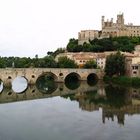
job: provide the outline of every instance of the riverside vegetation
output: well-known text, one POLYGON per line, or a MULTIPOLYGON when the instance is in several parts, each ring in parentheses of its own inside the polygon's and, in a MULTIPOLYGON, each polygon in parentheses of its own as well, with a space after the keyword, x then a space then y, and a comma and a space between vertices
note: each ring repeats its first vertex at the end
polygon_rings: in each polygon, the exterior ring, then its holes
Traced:
POLYGON ((119 85, 128 86, 129 88, 129 86, 133 87, 138 88, 140 87, 140 78, 136 77, 128 77, 124 76, 114 77, 110 77, 106 75, 106 77, 105 75, 103 80, 107 83, 111 83, 119 85))
POLYGON ((117 54, 111 54, 111 55, 107 57, 106 61, 105 72, 106 75, 104 77, 104 81, 108 83, 112 83, 120 85, 130 86, 135 87, 140 87, 140 78, 136 77, 126 77, 125 74, 125 59, 124 55, 123 55, 119 52, 115 53, 117 54))

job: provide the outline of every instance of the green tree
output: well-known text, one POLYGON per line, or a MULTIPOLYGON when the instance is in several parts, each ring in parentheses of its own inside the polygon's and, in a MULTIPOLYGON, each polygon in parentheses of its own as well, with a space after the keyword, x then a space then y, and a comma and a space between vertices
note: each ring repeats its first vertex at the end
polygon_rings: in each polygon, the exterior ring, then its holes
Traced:
POLYGON ((6 63, 4 59, 1 57, 0 58, 0 68, 5 68, 6 67, 6 63))
MULTIPOLYGON (((67 45, 67 51, 72 52, 77 52, 78 43, 78 39, 71 38, 73 39, 70 39, 67 45)), ((79 49, 79 48, 78 47, 78 49, 79 49)))
POLYGON ((53 68, 57 67, 57 64, 55 60, 54 61, 54 57, 50 56, 47 56, 43 58, 45 62, 45 67, 49 68, 53 68))
POLYGON ((58 48, 56 51, 52 52, 48 52, 47 54, 51 56, 56 57, 58 54, 63 53, 65 52, 65 48, 58 48))
POLYGON ((83 50, 81 51, 86 52, 90 52, 91 44, 85 42, 83 45, 83 50))
POLYGON ((16 69, 17 68, 26 68, 30 67, 30 65, 31 59, 29 58, 24 57, 22 58, 16 57, 14 61, 16 69))
POLYGON ((123 55, 119 52, 115 53, 117 54, 111 54, 111 55, 107 57, 106 62, 105 71, 106 75, 110 76, 117 75, 117 76, 124 75, 125 71, 125 59, 124 55, 123 55))
POLYGON ((84 68, 97 68, 97 65, 95 61, 93 60, 89 60, 91 61, 87 61, 84 66, 84 68))
POLYGON ((58 60, 58 66, 61 68, 76 68, 79 66, 75 63, 76 62, 66 57, 59 57, 58 60))
POLYGON ((93 52, 97 52, 112 51, 118 50, 121 51, 132 52, 134 50, 134 46, 140 44, 140 37, 131 37, 123 36, 121 37, 114 37, 98 39, 96 38, 92 40, 89 40, 89 43, 83 43, 83 45, 78 45, 78 40, 73 38, 74 39, 70 39, 68 44, 67 47, 67 51, 70 52, 89 52, 89 51, 93 52))
POLYGON ((53 54, 53 52, 52 51, 48 51, 47 54, 48 56, 52 56, 53 54))

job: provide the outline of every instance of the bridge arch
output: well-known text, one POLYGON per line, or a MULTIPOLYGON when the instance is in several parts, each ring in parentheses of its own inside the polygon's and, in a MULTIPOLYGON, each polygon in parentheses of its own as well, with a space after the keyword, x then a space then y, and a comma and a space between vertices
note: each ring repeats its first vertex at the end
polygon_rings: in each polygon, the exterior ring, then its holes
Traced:
POLYGON ((3 82, 0 78, 0 92, 1 94, 4 88, 3 82))
POLYGON ((24 76, 18 76, 16 77, 11 81, 12 89, 15 93, 22 93, 26 91, 28 87, 28 79, 24 76), (18 83, 18 87, 17 85, 18 83))
POLYGON ((65 81, 65 86, 69 89, 74 90, 78 88, 80 86, 81 82, 79 81, 81 81, 81 77, 78 73, 74 72, 69 73, 67 76, 66 74, 65 81))
POLYGON ((58 77, 56 76, 57 75, 51 72, 45 72, 41 74, 37 77, 36 83, 37 81, 40 77, 45 77, 52 80, 57 81, 58 79, 58 77))
POLYGON ((96 84, 99 78, 98 78, 97 74, 93 73, 90 73, 87 77, 87 82, 89 85, 93 85, 96 84))
POLYGON ((64 80, 65 80, 66 83, 66 80, 79 80, 80 81, 81 80, 81 76, 77 73, 76 72, 72 72, 66 75, 64 80))
POLYGON ((47 72, 42 74, 37 78, 36 82, 36 86, 37 88, 41 93, 50 94, 56 90, 58 86, 56 82, 57 82, 58 78, 54 73, 50 72, 47 72))

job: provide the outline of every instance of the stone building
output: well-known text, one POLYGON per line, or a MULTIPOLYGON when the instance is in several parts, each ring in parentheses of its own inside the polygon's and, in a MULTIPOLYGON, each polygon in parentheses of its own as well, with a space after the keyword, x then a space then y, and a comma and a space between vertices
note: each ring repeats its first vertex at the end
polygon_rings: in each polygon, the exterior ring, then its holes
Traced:
POLYGON ((126 75, 132 77, 140 77, 140 45, 136 45, 138 46, 135 46, 135 50, 133 54, 126 55, 126 75))
POLYGON ((94 60, 96 62, 97 55, 95 54, 97 53, 87 52, 81 52, 75 53, 72 52, 68 53, 60 53, 60 54, 56 56, 55 60, 58 61, 59 56, 60 57, 64 57, 65 56, 69 58, 70 59, 75 61, 75 63, 77 63, 79 67, 83 67, 87 61, 94 60))
POLYGON ((118 36, 116 37, 123 36, 140 36, 140 26, 134 25, 132 23, 130 24, 125 24, 124 21, 124 17, 123 12, 122 14, 118 14, 117 17, 117 18, 116 22, 113 22, 113 18, 111 18, 110 22, 109 20, 105 21, 105 18, 106 17, 102 16, 102 21, 101 19, 102 25, 102 37, 107 37, 114 36, 112 37, 118 36))
POLYGON ((78 33, 78 44, 81 45, 85 42, 87 43, 90 41, 88 40, 93 40, 94 38, 98 38, 99 36, 99 31, 97 30, 82 30, 82 31, 78 33))
POLYGON ((133 25, 132 23, 128 24, 125 24, 124 19, 124 17, 123 12, 122 14, 118 14, 117 17, 117 18, 116 22, 113 22, 113 18, 110 19, 112 20, 106 20, 105 22, 105 16, 102 16, 101 21, 101 26, 102 24, 101 31, 95 30, 82 30, 82 31, 78 33, 78 42, 79 44, 83 44, 85 42, 89 43, 89 39, 91 40, 95 38, 101 39, 102 38, 107 38, 111 36, 113 37, 126 36, 140 36, 140 25, 133 25))
MULTIPOLYGON (((108 56, 112 54, 114 54, 118 51, 110 51, 108 52, 102 52, 98 53, 88 52, 77 52, 73 53, 73 52, 64 53, 60 53, 60 54, 56 56, 55 60, 58 61, 59 57, 63 57, 65 56, 72 60, 73 60, 77 63, 79 67, 83 67, 86 63, 87 61, 94 60, 96 63, 98 67, 99 68, 104 69, 105 67, 107 55, 108 56)), ((130 53, 126 52, 122 52, 120 53, 127 57, 133 57, 137 55, 130 53)))

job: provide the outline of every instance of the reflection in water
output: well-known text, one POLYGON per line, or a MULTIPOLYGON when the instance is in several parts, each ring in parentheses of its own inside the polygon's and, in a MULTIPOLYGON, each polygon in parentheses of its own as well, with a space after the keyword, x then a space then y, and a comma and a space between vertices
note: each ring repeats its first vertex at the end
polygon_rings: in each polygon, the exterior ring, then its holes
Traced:
POLYGON ((115 87, 111 85, 110 85, 106 87, 105 86, 107 100, 109 105, 116 108, 120 108, 127 104, 127 101, 129 105, 129 103, 127 100, 126 102, 126 98, 128 95, 127 89, 125 87, 121 87, 115 86, 115 87))
POLYGON ((81 82, 76 80, 71 80, 73 81, 69 80, 71 81, 66 81, 65 84, 67 88, 71 90, 75 90, 75 89, 79 88, 81 82))
POLYGON ((97 84, 98 80, 97 75, 93 73, 89 75, 88 75, 87 79, 87 83, 91 86, 93 86, 97 84))
POLYGON ((36 85, 39 91, 46 94, 50 94, 56 90, 58 86, 58 85, 54 80, 54 78, 48 75, 42 75, 44 76, 40 76, 37 80, 36 85))
POLYGON ((3 88, 3 83, 0 79, 0 94, 2 92, 4 87, 3 88))
POLYGON ((113 118, 117 118, 119 124, 124 124, 125 116, 126 114, 131 115, 136 114, 140 114, 140 89, 127 88, 123 87, 116 86, 110 85, 104 87, 102 83, 98 83, 98 84, 94 86, 90 86, 86 83, 85 82, 81 82, 80 88, 73 90, 68 89, 66 85, 62 84, 57 84, 51 79, 47 77, 41 77, 37 82, 37 87, 35 86, 29 86, 27 90, 22 94, 16 94, 10 89, 4 89, 0 95, 0 102, 2 103, 16 101, 42 98, 46 98, 56 96, 60 96, 63 98, 68 99, 72 101, 76 101, 79 105, 80 110, 85 110, 91 112, 96 111, 94 110, 99 111, 99 108, 102 108, 102 122, 105 123, 107 117, 107 119, 116 120, 113 118), (48 90, 45 89, 48 88, 48 90), (64 90, 59 90, 62 89, 64 90), (46 93, 48 94, 43 94, 46 93))
MULTIPOLYGON (((104 86, 101 82, 94 86, 89 86, 86 82, 81 82, 80 87, 74 90, 70 90, 63 83, 58 83, 58 88, 54 90, 51 94, 45 94, 41 92, 35 85, 29 86, 27 90, 22 94, 17 94, 10 89, 4 89, 0 95, 0 103, 4 103, 18 101, 35 99, 44 98, 43 100, 39 100, 13 103, 11 104, 0 104, 0 111, 1 113, 0 118, 0 138, 4 140, 21 140, 36 140, 41 139, 56 140, 54 139, 63 140, 93 140, 93 138, 99 140, 112 140, 113 138, 117 139, 130 140, 134 139, 139 140, 140 118, 140 89, 137 89, 121 87, 110 85, 104 86)), ((43 85, 46 81, 42 81, 43 85)))
POLYGON ((91 86, 95 86, 96 85, 98 81, 96 80, 88 80, 87 83, 91 86))
POLYGON ((96 89, 97 90, 92 90, 84 92, 71 95, 65 95, 61 97, 63 97, 72 100, 70 101, 75 101, 79 102, 79 106, 82 110, 91 111, 89 112, 99 110, 100 107, 102 107, 102 120, 104 124, 105 122, 105 120, 111 118, 112 121, 114 121, 114 118, 117 118, 118 124, 124 125, 125 115, 128 114, 126 115, 140 114, 140 98, 138 98, 136 97, 140 97, 140 93, 136 94, 138 95, 132 93, 130 88, 121 87, 109 85, 110 86, 105 87, 105 90, 96 89), (134 103, 134 99, 136 98, 138 99, 136 103, 136 100, 134 103), (104 90, 105 91, 105 95, 104 93, 104 90), (103 92, 101 92, 102 90, 103 92))
POLYGON ((73 74, 69 75, 68 75, 65 80, 65 83, 66 87, 72 90, 73 90, 77 89, 80 85, 80 81, 77 75, 73 74))
POLYGON ((15 78, 12 82, 12 87, 13 91, 17 93, 21 93, 25 91, 27 89, 28 85, 27 80, 23 77, 19 76, 15 78))

